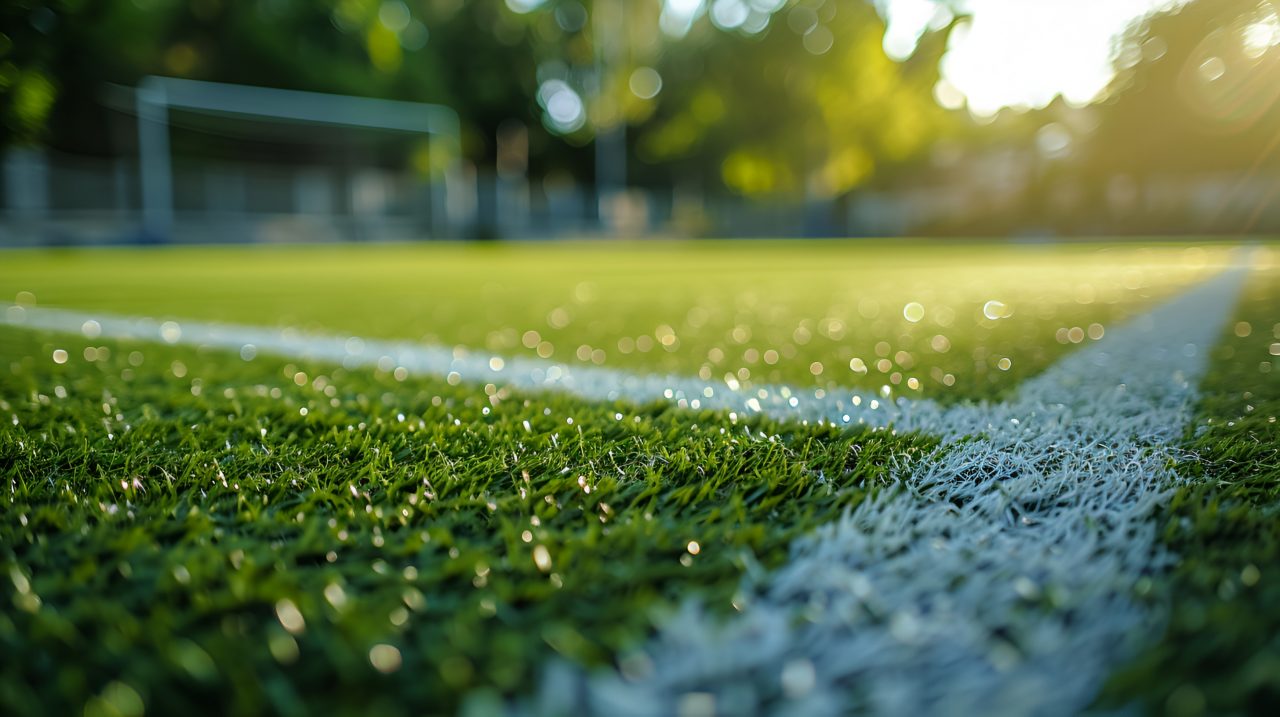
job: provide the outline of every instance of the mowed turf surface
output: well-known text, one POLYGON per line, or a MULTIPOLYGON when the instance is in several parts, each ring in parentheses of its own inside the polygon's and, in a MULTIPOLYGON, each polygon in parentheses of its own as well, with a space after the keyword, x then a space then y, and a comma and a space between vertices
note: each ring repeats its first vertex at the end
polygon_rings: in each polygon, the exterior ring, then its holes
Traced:
POLYGON ((954 242, 694 242, 566 243, 534 245, 457 245, 224 248, 7 254, 0 275, 0 296, 13 301, 18 291, 32 292, 40 306, 70 307, 170 319, 204 319, 369 337, 405 339, 495 353, 601 365, 634 371, 810 386, 889 387, 895 394, 950 399, 989 397, 1040 371, 1073 345, 1093 340, 1111 324, 1212 273, 1232 254, 1221 246, 1017 246, 954 242))
POLYGON ((1177 491, 1159 518, 1165 543, 1181 558, 1171 574, 1154 582, 1149 596, 1156 608, 1167 611, 1169 621, 1163 639, 1114 677, 1101 701, 1114 706, 1135 700, 1150 713, 1182 715, 1213 714, 1273 714, 1280 708, 1280 424, 1280 270, 1266 265, 1257 267, 1246 285, 1234 317, 1211 354, 1212 367, 1203 384, 1196 423, 1183 441, 1187 453, 1179 471, 1195 481, 1177 491))
MULTIPOLYGON (((612 665, 642 644, 655 619, 693 597, 726 614, 744 572, 780 565, 793 538, 834 519, 934 446, 932 437, 787 424, 654 405, 602 404, 534 392, 500 395, 491 387, 260 355, 248 362, 230 353, 0 328, 0 473, 5 479, 0 538, 3 554, 0 703, 7 711, 113 713, 231 712, 490 713, 497 702, 531 694, 549 660, 612 665)), ((541 355, 640 372, 667 372, 825 388, 870 387, 950 401, 999 395, 1122 318, 1136 315, 1233 258, 1226 248, 1152 247, 721 243, 709 244, 204 249, 7 254, 0 272, 0 295, 28 303, 173 319, 200 318, 340 334, 418 339, 503 355, 541 355)), ((1170 576, 1154 576, 1149 599, 1174 605, 1168 635, 1109 685, 1105 699, 1163 709, 1249 708, 1275 700, 1276 624, 1275 529, 1277 284, 1275 270, 1259 270, 1215 354, 1185 472, 1206 477, 1171 503, 1165 539, 1186 559, 1170 576)))

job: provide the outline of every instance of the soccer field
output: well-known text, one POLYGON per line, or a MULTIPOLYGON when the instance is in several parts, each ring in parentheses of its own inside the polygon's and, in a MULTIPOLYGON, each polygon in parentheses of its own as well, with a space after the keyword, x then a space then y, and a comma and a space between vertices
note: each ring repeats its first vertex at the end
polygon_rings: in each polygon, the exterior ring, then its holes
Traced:
POLYGON ((1128 706, 1174 715, 1262 710, 1280 700, 1280 428, 1280 258, 1274 245, 1176 244, 1017 245, 969 242, 648 242, 595 244, 127 249, 6 252, 0 259, 0 420, 5 611, 0 612, 0 709, 14 713, 654 714, 1067 713, 1128 706))

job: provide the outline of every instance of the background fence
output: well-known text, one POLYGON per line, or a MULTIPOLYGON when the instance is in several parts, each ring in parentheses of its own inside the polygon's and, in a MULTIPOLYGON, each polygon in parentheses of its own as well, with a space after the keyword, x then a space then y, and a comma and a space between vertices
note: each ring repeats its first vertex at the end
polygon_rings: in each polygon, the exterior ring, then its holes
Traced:
MULTIPOLYGON (((174 243, 393 241, 468 238, 536 239, 565 237, 692 236, 785 237, 987 234, 1042 236, 1061 234, 1135 234, 1273 233, 1280 230, 1280 176, 1266 173, 1245 177, 1230 173, 1148 177, 1141 183, 1116 180, 1107 185, 1103 207, 1082 211, 1084 188, 1069 178, 1039 185, 1033 193, 1016 159, 987 179, 948 177, 934 184, 855 193, 840 201, 753 200, 725 194, 709 195, 687 187, 632 188, 598 200, 594 187, 566 180, 535 181, 501 176, 464 163, 451 179, 448 216, 441 216, 443 188, 412 172, 370 166, 339 166, 176 159, 173 166, 174 243)), ((133 157, 85 157, 42 150, 12 149, 0 159, 0 246, 132 243, 142 239, 138 161, 133 157)))

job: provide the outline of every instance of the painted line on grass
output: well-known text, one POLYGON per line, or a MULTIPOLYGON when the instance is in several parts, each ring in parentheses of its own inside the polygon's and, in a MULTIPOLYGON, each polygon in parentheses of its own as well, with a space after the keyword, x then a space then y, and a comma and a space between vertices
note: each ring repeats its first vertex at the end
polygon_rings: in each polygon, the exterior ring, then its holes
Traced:
POLYGON ((293 360, 311 360, 340 364, 347 368, 405 369, 409 374, 441 377, 452 383, 496 384, 518 390, 546 390, 567 393, 590 401, 671 402, 683 408, 722 410, 743 416, 763 412, 778 419, 880 426, 903 422, 908 413, 923 411, 930 416, 942 410, 926 400, 888 399, 870 391, 806 389, 767 385, 743 386, 735 381, 709 381, 674 375, 642 375, 615 369, 525 357, 507 357, 474 350, 402 341, 384 340, 190 320, 168 321, 111 314, 14 305, 8 307, 4 314, 8 325, 115 340, 131 340, 220 349, 239 353, 244 359, 267 353, 293 360))
POLYGON ((671 401, 678 405, 817 422, 858 423, 936 434, 947 440, 937 453, 898 477, 897 489, 883 491, 842 519, 795 543, 788 564, 745 585, 741 614, 725 623, 703 615, 693 603, 670 621, 625 676, 611 671, 587 676, 569 664, 550 669, 531 712, 661 716, 714 708, 715 713, 1070 713, 1086 707, 1115 661, 1153 627, 1153 618, 1132 600, 1136 581, 1169 561, 1158 549, 1149 515, 1178 479, 1168 466, 1175 455, 1167 445, 1185 426, 1209 349, 1234 304, 1243 270, 1233 268, 1063 358, 1042 375, 1023 382, 1012 401, 944 406, 925 400, 891 402, 871 393, 740 386, 668 376, 638 376, 615 370, 396 342, 189 321, 179 323, 59 310, 12 307, 5 312, 9 324, 114 339, 147 340, 340 363, 349 368, 377 366, 461 381, 565 392, 588 400, 671 401))
MULTIPOLYGON (((683 408, 719 410, 744 416, 761 413, 777 419, 841 425, 893 426, 900 431, 920 430, 949 436, 973 434, 998 422, 1018 418, 1007 410, 1009 404, 973 403, 946 406, 924 398, 889 398, 872 391, 853 389, 796 388, 783 385, 756 384, 745 387, 735 380, 707 381, 685 376, 632 373, 617 369, 524 357, 509 357, 458 347, 307 332, 297 330, 191 320, 162 320, 105 313, 10 305, 4 311, 5 322, 13 326, 115 340, 130 340, 219 349, 238 353, 247 360, 264 353, 292 360, 313 360, 357 368, 404 369, 408 374, 440 377, 452 383, 494 384, 518 390, 559 391, 592 401, 669 402, 683 408)), ((1077 351, 1089 361, 1107 359, 1107 337, 1089 351, 1077 351)))
POLYGON ((860 504, 840 520, 793 544, 789 561, 773 574, 749 576, 736 603, 742 610, 725 621, 709 616, 691 601, 664 625, 642 653, 622 659, 623 673, 608 670, 589 675, 565 663, 549 670, 538 698, 520 711, 537 714, 654 715, 685 714, 1075 714, 1088 706, 1116 662, 1154 635, 1160 619, 1134 601, 1139 580, 1166 567, 1172 558, 1159 548, 1152 513, 1180 479, 1170 467, 1177 454, 1170 445, 1188 424, 1208 354, 1234 306, 1244 270, 1226 272, 1119 328, 1021 385, 1012 401, 945 408, 922 404, 900 415, 911 427, 949 439, 936 453, 899 475, 895 486, 860 504))

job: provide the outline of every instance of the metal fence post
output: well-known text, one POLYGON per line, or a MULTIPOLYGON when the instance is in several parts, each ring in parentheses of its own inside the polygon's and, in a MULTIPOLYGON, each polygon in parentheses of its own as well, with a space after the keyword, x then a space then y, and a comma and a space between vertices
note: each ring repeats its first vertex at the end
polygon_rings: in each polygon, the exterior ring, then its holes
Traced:
POLYGON ((138 122, 139 166, 141 186, 142 227, 145 240, 162 242, 170 240, 173 224, 172 178, 171 172, 168 129, 168 110, 165 90, 162 84, 148 77, 139 85, 136 97, 138 122))

